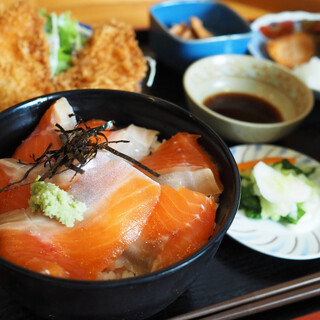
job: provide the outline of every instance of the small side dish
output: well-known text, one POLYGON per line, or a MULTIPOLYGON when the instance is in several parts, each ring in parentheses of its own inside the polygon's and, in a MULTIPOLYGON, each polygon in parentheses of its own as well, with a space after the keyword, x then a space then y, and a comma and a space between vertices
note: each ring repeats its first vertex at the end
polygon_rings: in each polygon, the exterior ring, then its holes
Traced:
POLYGON ((211 0, 172 0, 170 1, 163 1, 150 6, 150 46, 157 58, 173 69, 183 72, 194 61, 207 56, 226 53, 243 54, 247 51, 247 46, 252 34, 250 31, 249 23, 229 7, 217 1, 211 0), (171 28, 175 26, 173 30, 171 28))
POLYGON ((292 13, 288 12, 265 16, 256 20, 252 25, 253 30, 260 33, 265 38, 265 43, 266 51, 273 60, 289 68, 294 68, 309 61, 314 56, 318 55, 320 24, 320 16, 297 11, 292 13))
POLYGON ((278 146, 265 144, 236 145, 230 149, 234 156, 242 176, 242 197, 241 204, 232 225, 228 231, 228 235, 248 247, 261 253, 284 259, 301 260, 320 258, 320 217, 319 206, 320 164, 315 160, 294 150, 278 146))
POLYGON ((273 14, 269 14, 255 20, 251 25, 253 32, 253 36, 248 46, 249 52, 254 56, 262 58, 271 59, 280 64, 289 68, 312 89, 318 97, 320 89, 318 78, 320 73, 320 62, 319 55, 320 45, 319 41, 320 23, 320 14, 301 11, 289 11, 273 14))
POLYGON ((247 55, 216 55, 200 59, 189 66, 183 75, 183 84, 186 101, 191 111, 207 123, 219 134, 224 138, 232 142, 261 143, 275 141, 287 135, 300 125, 313 108, 314 98, 310 89, 287 69, 272 61, 257 58, 247 55))

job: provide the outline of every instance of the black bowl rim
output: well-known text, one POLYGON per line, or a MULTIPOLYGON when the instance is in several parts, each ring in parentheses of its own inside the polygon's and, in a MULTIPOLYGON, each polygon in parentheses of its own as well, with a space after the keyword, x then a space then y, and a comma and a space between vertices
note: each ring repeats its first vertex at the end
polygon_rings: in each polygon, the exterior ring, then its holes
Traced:
POLYGON ((60 278, 42 274, 22 267, 5 259, 0 256, 0 261, 9 268, 23 274, 28 277, 49 282, 53 282, 57 284, 72 286, 76 288, 85 286, 92 288, 97 288, 106 286, 111 287, 123 286, 140 283, 140 284, 166 277, 187 265, 202 255, 225 235, 233 220, 237 211, 240 197, 240 177, 236 162, 231 152, 225 143, 219 135, 205 123, 189 111, 181 107, 176 104, 161 98, 147 94, 127 91, 106 89, 79 89, 75 90, 61 91, 33 98, 19 103, 1 112, 0 113, 0 119, 4 116, 17 110, 43 104, 48 101, 54 101, 64 96, 67 97, 79 93, 93 93, 102 94, 110 92, 130 97, 131 96, 139 97, 143 99, 151 100, 156 103, 167 109, 174 110, 181 113, 197 122, 207 131, 212 135, 216 136, 227 158, 231 165, 232 173, 235 178, 236 186, 236 198, 232 208, 230 216, 224 225, 220 229, 207 243, 194 253, 188 257, 174 264, 160 270, 147 274, 130 278, 110 280, 86 280, 68 279, 60 278))

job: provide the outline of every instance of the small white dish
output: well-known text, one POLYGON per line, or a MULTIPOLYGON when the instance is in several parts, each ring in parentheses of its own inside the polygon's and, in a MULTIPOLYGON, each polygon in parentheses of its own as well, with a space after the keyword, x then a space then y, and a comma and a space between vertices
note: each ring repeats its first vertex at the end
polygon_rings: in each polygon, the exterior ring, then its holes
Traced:
MULTIPOLYGON (((270 25, 271 23, 289 21, 299 21, 303 20, 320 21, 320 13, 312 13, 304 11, 287 11, 274 14, 269 14, 261 17, 256 20, 251 24, 251 28, 253 32, 252 37, 248 45, 248 49, 249 53, 255 57, 267 59, 271 60, 271 59, 267 52, 266 47, 267 38, 262 35, 260 31, 259 32, 260 27, 270 25)), ((293 72, 302 79, 313 92, 316 98, 316 99, 320 99, 320 91, 318 88, 318 84, 313 85, 306 79, 302 76, 300 77, 301 72, 293 72)), ((314 71, 320 68, 313 68, 314 71)))
POLYGON ((239 55, 225 54, 211 56, 200 59, 190 65, 185 72, 183 78, 183 85, 187 104, 193 113, 209 125, 223 138, 230 141, 242 143, 269 143, 280 139, 287 135, 298 127, 311 111, 314 105, 314 98, 310 89, 297 77, 287 69, 274 62, 246 55, 239 55), (214 95, 230 93, 247 94, 263 100, 269 103, 282 115, 283 121, 270 123, 261 123, 238 120, 214 111, 204 104, 204 100, 214 95))
MULTIPOLYGON (((242 244, 254 250, 267 255, 285 259, 296 260, 306 260, 320 258, 320 207, 319 210, 319 219, 316 221, 306 221, 301 225, 293 225, 289 227, 285 226, 280 223, 270 220, 256 220, 247 218, 242 210, 238 210, 234 220, 227 233, 231 237, 242 244)), ((297 161, 297 165, 307 164, 316 167, 320 172, 320 163, 313 159, 303 154, 288 148, 265 144, 250 144, 231 147, 230 149, 237 163, 268 157, 274 157, 278 156, 285 157, 294 157, 297 161)), ((317 175, 317 183, 320 184, 320 174, 317 175)))

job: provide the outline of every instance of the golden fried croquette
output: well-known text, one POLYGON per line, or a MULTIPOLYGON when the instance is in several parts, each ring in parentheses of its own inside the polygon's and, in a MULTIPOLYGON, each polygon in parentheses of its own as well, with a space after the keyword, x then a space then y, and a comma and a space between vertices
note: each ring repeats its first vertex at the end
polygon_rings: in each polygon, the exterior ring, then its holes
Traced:
POLYGON ((65 72, 60 74, 52 79, 49 61, 50 49, 46 35, 43 29, 45 20, 37 11, 30 6, 27 0, 22 0, 5 9, 0 5, 0 111, 28 99, 61 90, 92 88, 114 89, 132 91, 140 91, 140 84, 146 74, 147 64, 135 38, 135 33, 132 27, 124 23, 113 21, 93 29, 93 34, 86 42, 73 61, 73 66, 65 72))
POLYGON ((58 75, 54 78, 54 84, 57 91, 74 89, 95 88, 101 88, 131 91, 140 91, 140 83, 145 76, 147 70, 147 66, 142 52, 138 46, 133 28, 129 25, 123 22, 118 22, 114 20, 107 24, 93 28, 93 34, 86 42, 83 48, 78 51, 77 55, 73 60, 73 66, 65 72, 58 75))
POLYGON ((2 14, 0 18, 0 111, 5 109, 21 101, 51 92, 54 88, 50 79, 49 54, 49 46, 43 30, 44 20, 37 11, 31 8, 26 1, 21 1, 14 4, 6 10, 2 10, 2 14))
POLYGON ((281 36, 272 40, 269 40, 266 45, 267 51, 269 55, 272 59, 280 64, 290 68, 293 68, 301 64, 310 61, 311 57, 315 55, 315 45, 313 37, 309 34, 304 32, 298 32, 292 34, 281 36))

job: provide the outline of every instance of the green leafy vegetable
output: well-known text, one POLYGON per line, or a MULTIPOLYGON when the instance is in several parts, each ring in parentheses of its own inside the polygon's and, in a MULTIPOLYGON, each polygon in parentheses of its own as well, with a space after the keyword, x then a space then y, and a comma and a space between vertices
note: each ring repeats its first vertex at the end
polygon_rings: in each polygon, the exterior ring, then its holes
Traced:
POLYGON ((40 10, 40 14, 46 18, 46 22, 44 28, 46 35, 50 45, 50 59, 51 75, 52 77, 68 69, 72 64, 72 58, 83 45, 87 37, 80 30, 78 21, 70 19, 70 12, 62 13, 60 16, 54 13, 48 14, 44 9, 40 10))
POLYGON ((298 221, 304 216, 306 212, 301 206, 301 204, 297 204, 297 213, 298 213, 296 218, 293 217, 289 215, 286 216, 282 216, 280 219, 280 221, 284 223, 297 224, 298 221))
POLYGON ((316 168, 308 166, 298 166, 285 159, 277 164, 269 165, 259 161, 251 170, 241 174, 241 195, 239 208, 242 209, 248 218, 257 219, 262 219, 267 218, 287 224, 296 224, 307 212, 306 208, 311 208, 310 204, 316 202, 320 202, 320 189, 316 182, 312 180, 312 174, 316 173, 316 168))
POLYGON ((288 174, 291 172, 292 172, 297 175, 301 174, 306 176, 307 177, 308 177, 314 173, 316 169, 313 167, 304 167, 306 168, 296 166, 296 165, 290 162, 286 159, 285 159, 280 162, 273 165, 274 168, 279 168, 284 174, 288 174))
POLYGON ((256 219, 261 219, 261 205, 259 197, 254 193, 254 185, 253 181, 249 178, 245 176, 241 175, 241 195, 239 208, 244 210, 246 214, 249 218, 256 219))

